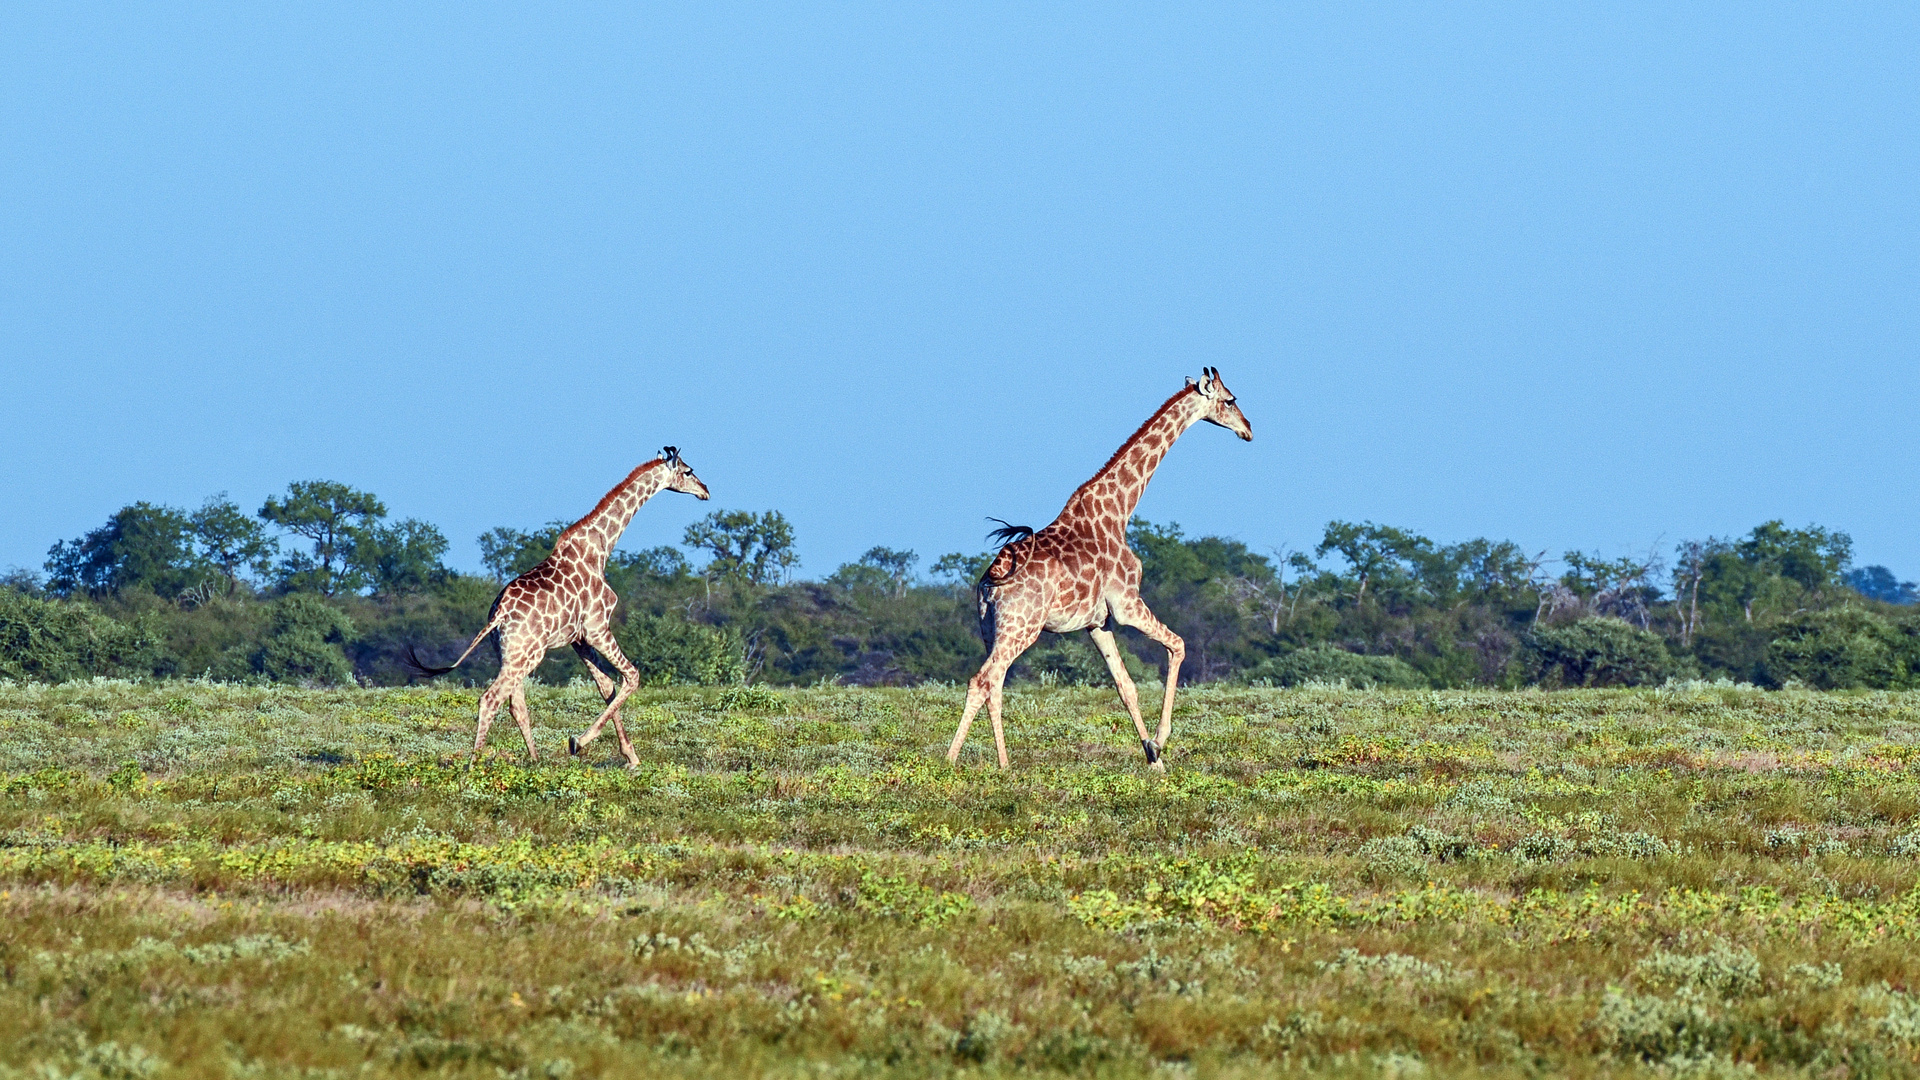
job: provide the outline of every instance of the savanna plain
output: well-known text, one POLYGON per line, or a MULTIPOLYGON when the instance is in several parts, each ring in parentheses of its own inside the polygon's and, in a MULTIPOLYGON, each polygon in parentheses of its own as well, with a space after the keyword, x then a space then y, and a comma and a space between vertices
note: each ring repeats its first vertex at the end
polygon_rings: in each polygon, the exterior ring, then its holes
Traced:
POLYGON ((1008 692, 1012 772, 994 771, 982 724, 957 770, 943 760, 963 689, 647 688, 625 711, 644 764, 618 769, 610 736, 571 760, 564 745, 599 709, 590 684, 532 689, 540 762, 528 765, 509 722, 477 763, 468 756, 476 691, 441 687, 309 690, 200 682, 94 682, 0 688, 0 1076, 44 1078, 1100 1075, 1920 1075, 1920 772, 1920 692, 1772 692, 1700 682, 1653 690, 1454 692, 1199 687, 1181 692, 1166 776, 1150 774, 1110 689, 1028 684, 1008 692))

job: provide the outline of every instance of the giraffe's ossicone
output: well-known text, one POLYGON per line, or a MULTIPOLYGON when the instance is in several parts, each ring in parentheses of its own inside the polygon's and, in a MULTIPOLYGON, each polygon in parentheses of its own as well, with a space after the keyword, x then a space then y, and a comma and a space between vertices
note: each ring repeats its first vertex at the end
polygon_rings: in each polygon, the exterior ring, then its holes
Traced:
POLYGON ((983 703, 988 706, 1000 768, 1010 767, 1002 722, 1002 693, 1007 670, 1043 631, 1059 633, 1086 630, 1107 663, 1123 703, 1135 724, 1149 767, 1164 772, 1161 756, 1169 736, 1176 684, 1185 653, 1183 639, 1159 622, 1140 597, 1141 564, 1126 542, 1126 528, 1150 478, 1176 438, 1200 420, 1218 424, 1250 442, 1251 428, 1216 369, 1208 369, 1165 402, 1067 502, 1057 519, 1039 531, 1012 525, 993 534, 1005 542, 977 585, 981 627, 990 655, 969 684, 963 715, 947 757, 956 762, 972 722, 983 703), (1168 664, 1158 733, 1150 736, 1112 631, 1115 626, 1132 626, 1167 648, 1168 664))
POLYGON ((570 644, 585 663, 607 705, 585 734, 569 738, 569 750, 576 754, 612 720, 628 767, 637 767, 639 759, 622 725, 619 708, 640 682, 637 671, 620 650, 610 626, 618 598, 603 576, 609 555, 638 508, 660 490, 681 491, 707 501, 710 491, 670 445, 658 457, 639 466, 602 498, 592 511, 561 533, 550 556, 506 585, 493 603, 488 621, 456 661, 446 667, 427 667, 409 653, 416 671, 429 677, 444 674, 461 665, 488 636, 497 634, 502 668, 479 700, 474 752, 480 754, 493 718, 504 699, 523 736, 530 758, 537 759, 523 683, 551 649, 570 644), (618 683, 595 662, 596 655, 618 672, 618 683))

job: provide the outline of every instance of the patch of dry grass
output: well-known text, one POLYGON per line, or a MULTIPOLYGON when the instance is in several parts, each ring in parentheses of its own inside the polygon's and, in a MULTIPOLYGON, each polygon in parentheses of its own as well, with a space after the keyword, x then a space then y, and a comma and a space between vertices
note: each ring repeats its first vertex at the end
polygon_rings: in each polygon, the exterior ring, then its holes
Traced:
POLYGON ((1638 692, 1365 693, 1204 688, 1183 692, 1165 778, 1146 773, 1105 691, 1030 686, 1009 695, 1013 774, 991 771, 982 739, 957 771, 941 758, 959 710, 959 690, 645 691, 628 710, 646 762, 637 774, 564 756, 565 739, 596 711, 590 686, 534 691, 542 764, 462 758, 474 697, 469 690, 302 691, 190 684, 0 687, 0 1077, 794 1075, 1090 1074, 1552 1075, 1773 1072, 1910 1076, 1920 1044, 1920 830, 1920 694, 1766 694, 1718 685, 1638 692))

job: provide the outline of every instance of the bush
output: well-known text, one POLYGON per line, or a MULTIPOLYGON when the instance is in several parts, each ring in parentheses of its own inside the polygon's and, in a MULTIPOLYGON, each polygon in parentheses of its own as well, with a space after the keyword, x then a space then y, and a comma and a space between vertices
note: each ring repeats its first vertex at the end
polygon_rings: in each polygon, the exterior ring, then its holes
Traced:
POLYGON ((1395 657, 1357 654, 1329 646, 1300 649, 1265 660, 1248 672, 1248 681, 1265 680, 1280 686, 1297 686, 1309 683, 1344 683, 1356 689, 1391 688, 1424 688, 1429 682, 1412 666, 1395 657))
POLYGON ((1799 614, 1785 621, 1767 647, 1764 664, 1765 679, 1777 687, 1793 681, 1822 689, 1874 688, 1899 690, 1920 684, 1920 621, 1908 619, 1897 623, 1863 608, 1846 607, 1799 614))
POLYGON ((56 682, 99 676, 125 677, 151 675, 163 654, 162 642, 150 619, 141 616, 129 624, 117 621, 81 603, 34 598, 12 589, 0 589, 0 677, 24 681, 56 682))
POLYGON ((339 684, 351 681, 352 669, 341 646, 356 637, 352 619, 314 594, 296 593, 281 598, 273 603, 267 638, 251 658, 251 671, 274 681, 313 684, 339 684))
POLYGON ((1660 683, 1683 672, 1659 636, 1614 618, 1588 617, 1564 625, 1536 627, 1526 635, 1525 644, 1534 659, 1539 681, 1548 685, 1589 687, 1610 686, 1640 686, 1660 683))
POLYGON ((740 683, 746 676, 744 648, 736 632, 704 625, 671 615, 634 614, 615 634, 622 651, 638 670, 643 685, 670 685, 677 684, 718 685, 740 683))
MULTIPOLYGON (((1114 680, 1104 658, 1084 634, 1043 634, 1040 640, 1019 658, 1013 672, 1015 678, 1025 676, 1058 684, 1113 687, 1114 680)), ((1120 645, 1123 660, 1136 682, 1159 679, 1159 672, 1151 672, 1124 644, 1120 645)))

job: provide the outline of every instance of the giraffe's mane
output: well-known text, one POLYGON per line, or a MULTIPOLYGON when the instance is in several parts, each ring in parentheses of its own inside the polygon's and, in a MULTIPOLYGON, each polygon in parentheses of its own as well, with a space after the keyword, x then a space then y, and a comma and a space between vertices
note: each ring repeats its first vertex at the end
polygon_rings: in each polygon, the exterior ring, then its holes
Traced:
POLYGON ((1185 396, 1197 392, 1195 386, 1189 385, 1176 392, 1138 428, 1088 480, 1075 490, 1075 496, 1114 467, 1136 442, 1185 396))
POLYGON ((586 523, 596 518, 606 509, 619 493, 625 489, 642 473, 664 462, 665 458, 655 458, 638 466, 629 473, 627 477, 607 492, 589 512, 562 532, 556 540, 556 549, 559 542, 573 535, 586 523))

